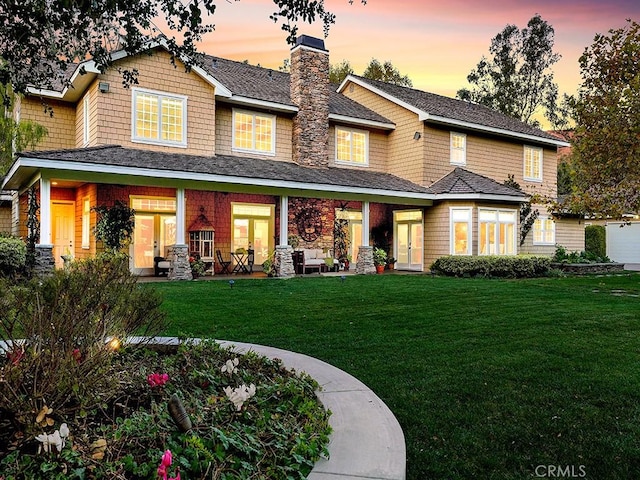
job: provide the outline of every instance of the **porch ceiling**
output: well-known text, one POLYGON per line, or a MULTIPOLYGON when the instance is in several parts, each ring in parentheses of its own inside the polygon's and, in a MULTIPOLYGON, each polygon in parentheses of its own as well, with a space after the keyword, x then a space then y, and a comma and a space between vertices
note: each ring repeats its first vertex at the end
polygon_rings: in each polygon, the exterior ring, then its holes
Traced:
POLYGON ((429 206, 436 197, 430 189, 390 174, 361 169, 330 168, 311 168, 288 162, 229 156, 216 156, 208 157, 125 148, 118 146, 104 146, 81 149, 35 152, 19 154, 5 181, 4 189, 23 190, 40 175, 64 185, 72 186, 87 182, 180 187, 207 190, 260 193, 277 195, 316 196, 340 199, 359 199, 390 203, 400 203, 429 206))

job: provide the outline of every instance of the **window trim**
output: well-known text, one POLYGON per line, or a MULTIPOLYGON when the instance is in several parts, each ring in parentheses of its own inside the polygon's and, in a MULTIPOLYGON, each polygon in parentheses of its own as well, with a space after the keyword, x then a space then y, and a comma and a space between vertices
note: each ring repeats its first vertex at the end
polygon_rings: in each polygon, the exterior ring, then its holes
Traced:
MULTIPOLYGON (((367 167, 369 166, 369 131, 365 130, 336 125, 334 129, 334 140, 335 145, 334 152, 334 159, 336 164, 345 165, 367 167), (364 134, 365 138, 364 153, 364 162, 358 162, 351 160, 338 160, 338 133, 340 130, 352 133, 364 134)), ((350 144, 350 156, 353 160, 353 141, 350 144)))
POLYGON ((450 243, 450 255, 463 256, 472 256, 473 234, 473 207, 449 207, 449 225, 450 233, 449 237, 450 243), (463 254, 455 252, 455 223, 465 223, 461 221, 454 223, 453 214, 454 211, 464 211, 468 213, 467 226, 467 252, 463 254))
POLYGON ((233 152, 257 154, 261 155, 274 156, 276 155, 276 128, 277 126, 276 115, 255 111, 233 108, 232 111, 232 129, 231 148, 233 152), (250 149, 235 147, 236 132, 236 113, 239 113, 253 116, 253 124, 255 127, 255 118, 258 116, 271 120, 271 151, 261 150, 257 150, 255 147, 255 128, 253 129, 252 142, 253 148, 250 149))
POLYGON ((90 215, 91 211, 90 198, 87 196, 82 198, 82 213, 81 220, 82 218, 81 231, 81 249, 90 249, 90 215))
POLYGON ((547 246, 556 244, 556 225, 555 221, 552 216, 544 215, 540 215, 533 224, 532 241, 533 245, 547 245, 547 246), (543 221, 551 221, 552 229, 551 228, 552 236, 552 241, 549 242, 544 240, 546 236, 545 233, 549 231, 549 230, 542 228, 540 230, 542 240, 538 241, 536 239, 536 230, 535 225, 539 222, 544 226, 541 222, 543 221))
MULTIPOLYGON (((540 183, 543 181, 543 148, 539 147, 535 147, 530 145, 524 145, 523 152, 523 177, 525 181, 528 181, 540 183), (527 150, 535 151, 539 152, 539 177, 535 177, 532 175, 528 174, 534 172, 527 172, 526 161, 527 154, 527 150)), ((533 161, 532 163, 532 170, 533 168, 533 161)))
POLYGON ((188 97, 184 95, 134 87, 133 86, 131 100, 131 141, 134 143, 139 143, 164 146, 169 146, 183 148, 187 148, 187 117, 188 97), (158 139, 152 139, 136 136, 137 109, 137 94, 143 94, 157 97, 158 103, 159 120, 158 125, 158 139), (162 123, 161 119, 162 115, 161 99, 165 98, 182 101, 182 141, 161 140, 162 128, 162 123))
MULTIPOLYGON (((492 255, 501 256, 512 256, 518 254, 518 210, 514 209, 502 208, 478 207, 478 216, 477 220, 478 236, 478 256, 488 256, 492 255), (487 253, 481 253, 481 244, 482 240, 481 233, 481 211, 495 212, 496 216, 496 220, 492 223, 497 226, 496 235, 499 235, 500 231, 499 226, 502 224, 514 226, 513 233, 513 241, 512 245, 513 253, 505 253, 503 254, 498 252, 494 253, 489 252, 487 253), (509 213, 514 215, 514 219, 513 223, 509 222, 500 222, 499 217, 500 212, 509 213)), ((496 243, 498 247, 500 244, 500 239, 498 236, 496 243)))
POLYGON ((450 131, 450 164, 460 166, 466 166, 467 162, 467 135, 463 133, 452 131, 450 131), (464 140, 464 145, 462 149, 454 149, 453 141, 455 137, 460 137, 464 140), (461 151, 463 157, 461 161, 455 161, 453 157, 454 151, 461 151))
POLYGON ((90 128, 89 121, 90 121, 89 117, 90 97, 87 92, 83 100, 83 147, 88 146, 89 142, 89 126, 90 128))

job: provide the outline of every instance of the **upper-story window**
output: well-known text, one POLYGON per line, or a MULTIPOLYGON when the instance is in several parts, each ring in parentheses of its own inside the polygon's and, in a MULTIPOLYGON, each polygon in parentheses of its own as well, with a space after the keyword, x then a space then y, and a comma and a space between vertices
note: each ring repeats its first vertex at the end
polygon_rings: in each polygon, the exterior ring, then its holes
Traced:
POLYGON ((276 117, 272 115, 239 110, 233 110, 233 129, 232 150, 241 152, 256 153, 271 155, 275 155, 275 149, 276 117))
POLYGON ((363 165, 368 165, 368 131, 356 130, 343 127, 336 127, 336 162, 363 165))
POLYGON ((450 163, 454 165, 466 165, 466 135, 461 133, 451 132, 450 135, 450 163))
POLYGON ((537 147, 525 146, 524 149, 524 180, 542 182, 543 155, 542 148, 537 147))
POLYGON ((134 88, 132 92, 132 116, 133 120, 132 131, 132 141, 137 142, 186 147, 187 143, 187 97, 178 95, 151 91, 134 88))

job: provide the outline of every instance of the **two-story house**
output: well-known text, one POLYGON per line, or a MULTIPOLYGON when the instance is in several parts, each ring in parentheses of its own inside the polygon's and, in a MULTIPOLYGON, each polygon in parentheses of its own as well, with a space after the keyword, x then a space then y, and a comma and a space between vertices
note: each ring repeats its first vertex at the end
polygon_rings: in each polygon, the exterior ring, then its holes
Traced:
POLYGON ((26 237, 27 193, 34 191, 39 201, 40 241, 37 248, 41 268, 49 268, 67 252, 78 258, 94 255, 100 247, 91 233, 97 219, 93 207, 121 201, 135 209, 135 231, 130 251, 132 272, 151 275, 156 257, 166 257, 173 263, 170 278, 189 278, 188 255, 194 251, 216 264, 215 250, 226 259, 239 248, 253 248, 257 265, 274 253, 280 276, 293 274, 288 236, 299 235, 302 248, 334 249, 334 220, 341 219, 348 224, 351 254, 358 273, 373 272, 372 244, 382 245, 397 259, 396 268, 423 272, 439 255, 511 255, 523 252, 552 254, 556 244, 581 250, 584 235, 577 223, 553 219, 544 211, 524 246, 519 245, 519 206, 528 195, 503 184, 511 174, 527 193, 556 194, 556 149, 564 143, 553 136, 478 105, 350 75, 340 86, 328 83, 329 57, 323 41, 303 35, 291 51, 291 74, 206 55, 204 64, 186 71, 180 63, 174 68, 160 42, 152 45, 152 55, 114 54, 115 67, 102 75, 89 60, 68 71, 72 87, 55 91, 34 90, 18 104, 17 116, 45 124, 50 134, 37 151, 19 154, 0 187, 17 192, 13 210, 13 232, 26 237), (117 68, 138 70, 138 84, 124 89, 117 68), (43 99, 54 109, 53 118, 42 109, 43 99))

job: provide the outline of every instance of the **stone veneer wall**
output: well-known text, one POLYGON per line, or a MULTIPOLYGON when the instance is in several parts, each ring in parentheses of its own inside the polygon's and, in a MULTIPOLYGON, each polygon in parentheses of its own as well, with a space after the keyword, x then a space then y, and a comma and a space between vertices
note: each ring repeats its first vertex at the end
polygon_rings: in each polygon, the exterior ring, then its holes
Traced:
POLYGON ((168 280, 192 280, 193 278, 189 261, 188 245, 180 245, 176 244, 167 248, 168 252, 168 258, 172 264, 167 275, 168 280))
POLYGON ((310 47, 302 43, 293 48, 291 55, 290 93, 292 101, 300 108, 293 120, 292 143, 294 162, 305 166, 327 167, 329 163, 329 154, 328 150, 329 138, 329 97, 330 93, 329 76, 329 57, 322 40, 315 40, 322 45, 322 49, 310 47))

